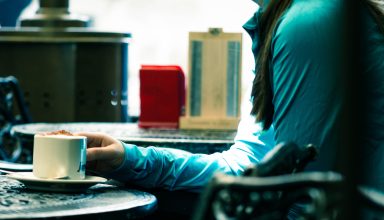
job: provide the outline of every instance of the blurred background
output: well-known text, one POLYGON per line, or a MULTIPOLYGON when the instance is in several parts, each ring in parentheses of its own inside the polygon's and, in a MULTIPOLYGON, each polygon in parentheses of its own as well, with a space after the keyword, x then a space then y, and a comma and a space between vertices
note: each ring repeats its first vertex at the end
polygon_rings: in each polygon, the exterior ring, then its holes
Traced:
MULTIPOLYGON (((246 90, 247 84, 253 78, 254 61, 251 49, 251 40, 241 27, 252 16, 257 7, 255 3, 249 0, 178 0, 149 0, 145 1, 135 0, 70 0, 70 11, 75 14, 87 15, 91 18, 92 26, 98 29, 110 31, 127 32, 131 33, 132 37, 129 47, 129 77, 128 92, 129 102, 128 107, 129 115, 134 116, 139 115, 139 84, 138 77, 140 66, 145 64, 168 65, 180 65, 187 76, 188 64, 188 33, 193 31, 206 32, 211 27, 220 27, 225 32, 243 32, 243 63, 242 74, 243 90, 246 90)), ((20 13, 20 17, 29 17, 35 13, 38 8, 38 0, 0 0, 1 17, 12 12, 18 7, 26 6, 20 13), (6 7, 14 7, 13 11, 6 7)), ((12 21, 8 21, 1 26, 12 25, 12 21)), ((14 18, 17 13, 13 13, 14 18)))

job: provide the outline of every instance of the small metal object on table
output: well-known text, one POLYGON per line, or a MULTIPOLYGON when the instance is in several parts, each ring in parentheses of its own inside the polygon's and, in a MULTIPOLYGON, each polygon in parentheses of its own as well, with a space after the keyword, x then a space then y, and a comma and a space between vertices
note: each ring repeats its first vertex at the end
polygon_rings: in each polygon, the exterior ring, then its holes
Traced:
POLYGON ((204 130, 192 130, 170 129, 145 129, 139 128, 136 123, 95 123, 36 123, 17 125, 12 128, 11 133, 22 143, 23 147, 28 146, 32 146, 33 140, 33 135, 40 132, 48 132, 58 130, 66 130, 72 132, 82 132, 86 131, 91 132, 101 132, 106 133, 122 141, 144 147, 151 146, 174 148, 188 151, 194 153, 212 153, 227 150, 234 142, 236 131, 204 130))
POLYGON ((0 219, 37 219, 42 218, 46 219, 50 218, 59 219, 57 218, 68 219, 84 219, 84 217, 90 217, 93 219, 110 219, 114 217, 118 219, 135 219, 149 215, 155 210, 157 203, 155 196, 146 192, 108 184, 98 184, 80 193, 62 193, 35 191, 25 188, 24 185, 15 180, 10 179, 5 176, 0 176, 0 219))

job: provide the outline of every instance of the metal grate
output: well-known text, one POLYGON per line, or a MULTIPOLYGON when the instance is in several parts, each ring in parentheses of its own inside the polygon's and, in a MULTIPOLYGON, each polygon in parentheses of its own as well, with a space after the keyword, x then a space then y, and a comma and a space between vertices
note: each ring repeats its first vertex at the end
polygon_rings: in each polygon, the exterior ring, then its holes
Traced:
POLYGON ((86 131, 93 132, 101 132, 106 133, 120 139, 130 141, 128 140, 147 139, 161 139, 161 141, 169 141, 167 140, 174 142, 176 138, 181 141, 187 141, 200 140, 206 143, 210 141, 218 142, 233 142, 236 132, 232 131, 204 130, 190 130, 168 129, 142 129, 138 127, 136 123, 51 123, 34 123, 32 124, 18 125, 13 127, 12 132, 17 135, 23 135, 32 136, 37 133, 42 132, 48 132, 58 130, 66 130, 72 132, 86 131))
POLYGON ((83 193, 48 193, 29 190, 20 183, 14 180, 9 179, 0 175, 0 213, 1 219, 41 218, 75 216, 80 215, 89 215, 99 213, 107 213, 121 211, 135 212, 138 216, 147 214, 154 210, 156 203, 156 198, 152 195, 148 193, 129 189, 123 189, 116 186, 105 184, 99 184, 92 187, 83 193))
POLYGON ((89 132, 99 132, 106 133, 122 141, 144 147, 149 146, 164 147, 180 149, 195 153, 212 153, 227 150, 234 142, 236 131, 202 130, 190 130, 168 129, 140 129, 136 123, 31 123, 33 124, 17 125, 12 128, 12 134, 21 142, 23 147, 26 148, 32 149, 34 134, 41 132, 48 132, 58 130, 66 130, 72 132, 88 131, 89 132))

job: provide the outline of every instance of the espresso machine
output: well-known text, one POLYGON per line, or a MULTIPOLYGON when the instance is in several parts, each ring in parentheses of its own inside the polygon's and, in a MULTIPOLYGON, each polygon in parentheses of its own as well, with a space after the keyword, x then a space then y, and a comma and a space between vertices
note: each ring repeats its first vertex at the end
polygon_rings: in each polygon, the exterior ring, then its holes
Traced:
POLYGON ((127 122, 131 120, 128 114, 128 46, 131 37, 131 33, 102 31, 91 27, 89 17, 72 14, 69 9, 70 0, 39 0, 39 8, 32 17, 20 19, 17 27, 6 27, 0 28, 0 77, 12 76, 18 79, 27 106, 31 114, 33 122, 127 122))

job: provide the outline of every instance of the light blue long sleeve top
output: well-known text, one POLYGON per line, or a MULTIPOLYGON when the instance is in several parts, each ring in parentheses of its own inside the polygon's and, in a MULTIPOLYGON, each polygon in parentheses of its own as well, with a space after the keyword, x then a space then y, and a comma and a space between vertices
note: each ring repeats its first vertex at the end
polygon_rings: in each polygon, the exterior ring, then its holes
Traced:
MULTIPOLYGON (((342 5, 340 0, 293 0, 292 4, 280 19, 274 31, 271 48, 272 55, 271 62, 271 79, 273 94, 273 103, 275 110, 272 128, 263 132, 261 124, 255 123, 255 118, 250 115, 251 101, 249 94, 247 100, 242 109, 242 118, 239 124, 234 144, 229 150, 208 155, 204 154, 194 154, 182 151, 150 147, 144 148, 130 144, 124 144, 125 152, 125 159, 122 166, 108 175, 113 178, 145 187, 159 187, 171 190, 199 190, 206 185, 215 172, 221 172, 232 175, 241 175, 246 167, 252 164, 257 163, 278 143, 285 141, 293 141, 299 145, 314 144, 320 149, 320 155, 316 161, 309 165, 309 170, 332 170, 335 162, 336 148, 340 130, 336 126, 340 115, 342 100, 341 81, 338 67, 341 60, 340 52, 341 48, 340 43, 336 40, 340 29, 339 23, 342 5)), ((367 30, 366 54, 361 55, 367 58, 368 62, 364 75, 370 80, 368 101, 369 109, 368 116, 369 120, 368 125, 369 132, 364 146, 370 149, 367 158, 372 161, 370 169, 376 175, 371 175, 369 182, 380 188, 384 188, 384 36, 380 33, 376 24, 368 14, 366 15, 367 30)), ((258 36, 258 19, 260 10, 243 26, 253 39, 253 51, 256 55, 259 47, 258 36)))

